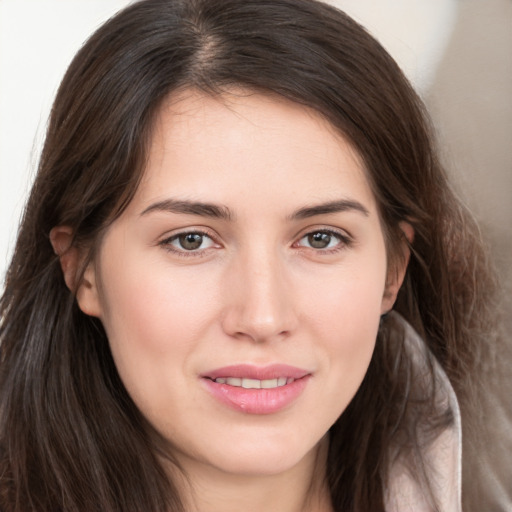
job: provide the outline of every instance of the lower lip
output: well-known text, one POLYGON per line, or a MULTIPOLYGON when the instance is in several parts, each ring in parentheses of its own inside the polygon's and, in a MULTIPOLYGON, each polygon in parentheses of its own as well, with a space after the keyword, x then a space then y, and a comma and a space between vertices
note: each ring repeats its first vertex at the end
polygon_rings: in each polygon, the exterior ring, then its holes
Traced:
POLYGON ((305 388, 310 376, 308 375, 285 385, 270 389, 249 389, 217 383, 209 379, 203 379, 208 390, 217 400, 235 410, 250 414, 272 414, 283 410, 298 398, 305 388))

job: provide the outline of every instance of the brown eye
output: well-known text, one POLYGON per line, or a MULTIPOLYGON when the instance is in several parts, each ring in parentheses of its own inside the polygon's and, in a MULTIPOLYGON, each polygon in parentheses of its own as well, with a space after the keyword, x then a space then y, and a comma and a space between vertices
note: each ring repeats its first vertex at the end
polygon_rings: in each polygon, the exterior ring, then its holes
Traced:
POLYGON ((191 231, 178 234, 162 241, 160 245, 169 250, 175 253, 202 253, 202 251, 215 246, 215 242, 208 234, 198 231, 191 231))
POLYGON ((326 230, 317 230, 306 234, 297 242, 297 246, 311 249, 315 249, 319 251, 326 250, 330 250, 334 251, 348 246, 351 244, 351 240, 348 235, 345 235, 336 231, 326 230))
POLYGON ((181 248, 190 251, 195 250, 200 248, 203 242, 203 235, 196 233, 187 233, 178 236, 178 241, 181 248))
POLYGON ((321 249, 328 248, 330 244, 333 237, 330 233, 324 232, 315 232, 307 235, 307 239, 309 244, 312 248, 321 249))

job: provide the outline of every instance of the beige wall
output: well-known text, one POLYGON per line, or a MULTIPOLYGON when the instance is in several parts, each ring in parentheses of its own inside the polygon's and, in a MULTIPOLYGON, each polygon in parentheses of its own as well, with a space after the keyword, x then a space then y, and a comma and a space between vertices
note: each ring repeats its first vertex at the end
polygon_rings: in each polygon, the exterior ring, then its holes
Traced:
POLYGON ((460 0, 456 24, 432 85, 427 92, 426 101, 438 129, 441 148, 446 165, 459 184, 472 210, 481 222, 483 234, 491 242, 495 259, 506 286, 512 291, 512 0, 460 0))
MULTIPOLYGON (((431 86, 424 96, 439 134, 439 140, 445 164, 459 186, 480 223, 484 237, 488 239, 509 302, 505 306, 505 334, 512 329, 512 78, 512 0, 459 0, 458 13, 452 34, 431 86)), ((512 384, 512 369, 503 354, 499 354, 505 364, 501 385, 504 395, 492 397, 481 407, 492 438, 485 453, 480 456, 481 468, 478 478, 467 474, 464 481, 473 483, 466 490, 469 501, 486 511, 508 511, 512 505, 512 466, 510 462, 512 451, 512 399, 509 394, 512 384)))

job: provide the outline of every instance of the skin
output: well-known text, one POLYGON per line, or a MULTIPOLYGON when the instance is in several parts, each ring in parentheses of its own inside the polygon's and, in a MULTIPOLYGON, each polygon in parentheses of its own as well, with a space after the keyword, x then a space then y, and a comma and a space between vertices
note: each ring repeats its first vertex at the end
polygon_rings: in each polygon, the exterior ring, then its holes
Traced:
MULTIPOLYGON (((266 511, 331 510, 324 475, 328 430, 349 403, 363 380, 374 348, 380 315, 392 307, 406 267, 388 273, 386 249, 376 204, 360 159, 349 143, 315 112, 275 96, 235 91, 214 98, 190 89, 170 97, 163 106, 155 123, 147 168, 137 193, 125 211, 106 231, 96 260, 90 264, 76 294, 83 312, 102 319, 118 371, 132 399, 154 427, 171 445, 173 454, 188 475, 190 485, 181 484, 188 505, 197 511, 266 511), (306 369, 311 375, 303 392, 292 404, 271 415, 247 414, 223 405, 206 390, 200 375, 215 368, 244 363, 262 366, 279 362, 306 369), (170 200, 214 204, 230 218, 165 209, 170 200), (198 249, 185 250, 176 235, 203 232, 198 249), (342 200, 350 202, 348 208, 329 212, 305 209, 342 200), (312 245, 311 233, 329 242, 325 248, 312 245)), ((61 260, 67 283, 72 288, 78 253, 67 246, 71 232, 65 226, 53 229, 52 240, 61 260)))

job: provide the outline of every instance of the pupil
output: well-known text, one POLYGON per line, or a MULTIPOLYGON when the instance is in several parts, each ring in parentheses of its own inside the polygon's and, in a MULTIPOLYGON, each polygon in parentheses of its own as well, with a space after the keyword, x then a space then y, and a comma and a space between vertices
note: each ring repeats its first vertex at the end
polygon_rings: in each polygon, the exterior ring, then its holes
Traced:
POLYGON ((326 248, 329 244, 331 240, 331 236, 327 233, 317 232, 308 236, 308 240, 310 244, 313 248, 320 248, 318 249, 326 248))
POLYGON ((184 249, 188 250, 192 250, 197 249, 201 246, 202 242, 202 235, 193 233, 183 235, 179 236, 179 240, 180 244, 184 249))

